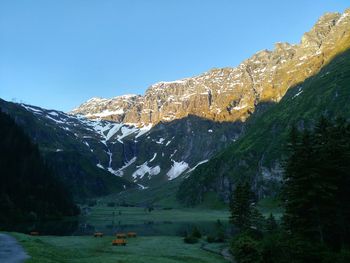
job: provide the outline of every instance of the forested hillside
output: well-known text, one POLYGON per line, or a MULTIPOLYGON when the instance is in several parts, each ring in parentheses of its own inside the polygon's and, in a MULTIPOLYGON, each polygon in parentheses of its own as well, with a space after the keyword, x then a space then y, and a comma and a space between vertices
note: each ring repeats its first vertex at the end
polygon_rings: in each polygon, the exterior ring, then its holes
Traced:
POLYGON ((254 190, 260 198, 277 193, 282 179, 283 168, 282 164, 285 157, 285 144, 289 130, 294 124, 299 129, 312 128, 319 116, 324 115, 331 117, 342 116, 346 118, 350 117, 350 52, 349 50, 336 57, 317 74, 290 89, 280 102, 273 105, 261 113, 255 112, 248 121, 246 131, 239 139, 207 163, 198 167, 189 178, 184 180, 178 193, 178 198, 184 203, 191 205, 197 204, 203 201, 208 193, 215 192, 221 200, 227 201, 231 191, 239 181, 249 181, 252 185, 254 190))
POLYGON ((0 204, 0 223, 2 223, 25 220, 32 220, 56 218, 64 216, 76 215, 79 211, 73 202, 70 196, 58 180, 54 177, 52 172, 40 156, 37 146, 32 143, 28 137, 15 123, 8 115, 0 111, 0 204))

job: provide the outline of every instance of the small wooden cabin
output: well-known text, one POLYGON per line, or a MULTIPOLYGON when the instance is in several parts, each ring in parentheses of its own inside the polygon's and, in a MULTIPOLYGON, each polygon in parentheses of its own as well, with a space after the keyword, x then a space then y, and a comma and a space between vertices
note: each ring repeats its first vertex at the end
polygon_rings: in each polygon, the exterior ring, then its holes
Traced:
POLYGON ((124 239, 128 236, 124 233, 117 233, 116 236, 118 239, 124 239))
POLYGON ((113 240, 112 243, 113 246, 126 246, 127 241, 125 240, 127 239, 118 239, 120 238, 113 240))
POLYGON ((128 237, 133 238, 137 237, 137 236, 136 232, 128 232, 127 235, 128 237))
POLYGON ((103 233, 101 232, 95 232, 94 235, 94 237, 103 237, 103 233))

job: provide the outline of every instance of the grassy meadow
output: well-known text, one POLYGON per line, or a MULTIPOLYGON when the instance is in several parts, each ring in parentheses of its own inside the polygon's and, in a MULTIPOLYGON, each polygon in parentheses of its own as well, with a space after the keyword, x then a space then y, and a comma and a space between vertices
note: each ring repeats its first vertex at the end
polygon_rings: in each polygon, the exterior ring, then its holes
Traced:
MULTIPOLYGON (((228 262, 221 254, 228 247, 228 243, 206 243, 206 235, 215 235, 217 219, 227 230, 228 225, 229 211, 225 209, 217 210, 199 207, 195 208, 155 208, 151 212, 147 209, 142 207, 122 207, 118 206, 112 207, 108 205, 109 200, 100 200, 93 206, 84 206, 88 210, 78 218, 80 228, 84 226, 91 226, 83 233, 60 236, 48 235, 38 227, 37 231, 41 232, 42 236, 35 236, 14 232, 9 233, 17 239, 31 257, 27 262, 43 262, 47 263, 54 262, 102 262, 106 263, 111 262, 165 262, 228 262), (115 233, 127 232, 134 231, 138 233, 138 238, 129 238, 126 246, 112 246, 111 243, 114 238, 115 233), (191 232, 195 225, 202 233, 203 237, 195 244, 186 244, 183 240, 184 235, 191 232), (104 233, 104 238, 93 238, 94 231, 100 231, 104 233)), ((259 208, 266 216, 271 212, 278 216, 280 212, 276 201, 272 199, 267 199, 259 202, 259 208)))
POLYGON ((101 238, 95 238, 91 236, 65 236, 61 237, 57 236, 30 236, 23 234, 11 233, 16 238, 29 254, 32 258, 27 261, 29 263, 48 263, 69 262, 76 263, 80 262, 89 263, 96 263, 100 262, 107 263, 111 262, 116 263, 141 263, 158 262, 162 263, 185 262, 192 263, 209 262, 227 262, 223 257, 215 253, 201 249, 204 241, 194 244, 185 244, 181 237, 159 236, 145 237, 129 238, 126 246, 112 246, 111 243, 114 237, 108 236, 101 238))
POLYGON ((84 216, 80 217, 86 220, 87 223, 97 224, 101 222, 116 220, 129 224, 141 224, 152 221, 155 222, 194 222, 201 221, 214 222, 218 219, 222 221, 227 221, 229 216, 229 210, 223 210, 200 209, 192 208, 180 208, 168 209, 156 208, 150 212, 145 208, 141 207, 109 207, 105 205, 98 205, 91 207, 91 212, 84 216))

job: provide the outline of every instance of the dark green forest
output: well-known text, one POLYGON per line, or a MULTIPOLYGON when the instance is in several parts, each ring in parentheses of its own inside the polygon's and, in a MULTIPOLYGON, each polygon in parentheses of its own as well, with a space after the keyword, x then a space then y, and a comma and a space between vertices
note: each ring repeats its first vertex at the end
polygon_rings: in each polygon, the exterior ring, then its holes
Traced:
POLYGON ((288 157, 285 161, 285 172, 282 190, 280 196, 284 210, 282 218, 276 221, 272 215, 267 219, 263 219, 262 224, 254 224, 261 215, 256 215, 251 190, 248 185, 238 185, 232 195, 231 208, 231 221, 239 230, 239 234, 234 237, 231 246, 231 250, 238 263, 249 262, 293 263, 314 262, 350 262, 350 127, 350 123, 341 118, 333 120, 321 117, 314 128, 300 130, 292 128, 289 137, 287 147, 288 157))
POLYGON ((73 201, 70 195, 66 192, 61 183, 53 174, 48 166, 41 157, 37 146, 32 143, 29 138, 16 124, 13 119, 0 110, 0 223, 4 223, 28 220, 54 219, 78 214, 79 210, 73 201))

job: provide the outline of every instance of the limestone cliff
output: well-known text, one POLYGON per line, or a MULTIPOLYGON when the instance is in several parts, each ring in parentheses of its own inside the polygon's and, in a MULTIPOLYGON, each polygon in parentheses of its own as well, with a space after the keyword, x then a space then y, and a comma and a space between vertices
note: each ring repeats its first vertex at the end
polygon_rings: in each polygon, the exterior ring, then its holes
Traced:
POLYGON ((286 43, 276 43, 273 51, 263 50, 258 52, 234 68, 228 68, 213 69, 198 76, 170 82, 159 82, 149 87, 143 96, 129 95, 106 99, 93 98, 72 111, 71 114, 81 114, 91 118, 99 118, 127 123, 133 123, 139 126, 151 123, 155 125, 161 121, 166 122, 185 117, 189 115, 194 115, 216 121, 245 121, 248 116, 255 111, 256 105, 260 102, 270 101, 277 102, 281 99, 289 88, 293 86, 318 72, 325 64, 337 54, 350 47, 350 8, 342 14, 336 13, 327 13, 319 19, 312 29, 303 35, 300 44, 293 45, 286 43))

